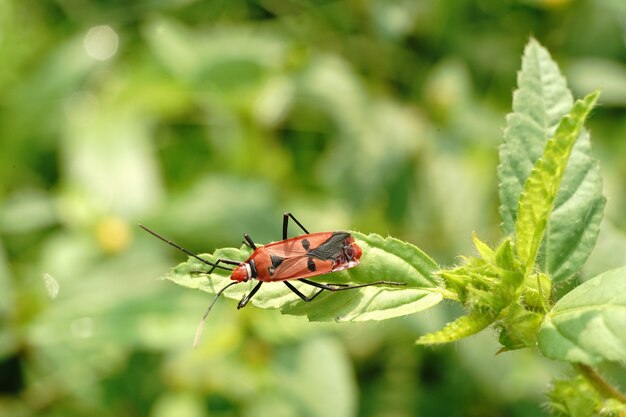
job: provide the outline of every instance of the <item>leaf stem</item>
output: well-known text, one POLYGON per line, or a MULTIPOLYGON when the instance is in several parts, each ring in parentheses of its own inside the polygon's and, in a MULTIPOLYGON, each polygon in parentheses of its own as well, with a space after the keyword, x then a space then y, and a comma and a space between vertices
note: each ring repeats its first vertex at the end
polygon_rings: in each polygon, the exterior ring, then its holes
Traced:
POLYGON ((607 381, 597 372, 591 367, 587 365, 581 364, 575 364, 574 367, 597 389, 603 396, 608 397, 614 398, 625 404, 626 404, 626 395, 613 386, 607 381))

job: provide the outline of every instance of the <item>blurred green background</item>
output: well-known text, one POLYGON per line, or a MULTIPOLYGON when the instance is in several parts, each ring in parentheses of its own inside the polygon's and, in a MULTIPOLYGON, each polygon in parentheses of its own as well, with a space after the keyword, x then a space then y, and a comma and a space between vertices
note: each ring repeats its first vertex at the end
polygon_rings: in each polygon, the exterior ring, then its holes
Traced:
POLYGON ((4 0, 0 6, 0 416, 313 416, 546 416, 543 393, 552 375, 561 376, 568 369, 526 350, 498 355, 491 331, 440 349, 415 347, 417 335, 439 327, 460 312, 450 303, 421 314, 378 323, 321 324, 250 307, 237 312, 234 302, 221 299, 209 318, 201 348, 190 349, 195 327, 211 297, 156 279, 186 257, 135 227, 140 221, 197 253, 239 244, 245 231, 259 243, 280 239, 281 212, 291 211, 312 231, 350 229, 395 236, 413 242, 445 266, 455 262, 457 254, 471 252, 471 230, 490 243, 500 238, 496 186, 497 153, 524 44, 533 35, 550 50, 577 96, 602 87, 601 104, 590 121, 595 153, 601 161, 608 204, 599 246, 586 266, 585 277, 624 263, 626 218, 626 3, 622 0, 562 0, 236 1, 4 0))

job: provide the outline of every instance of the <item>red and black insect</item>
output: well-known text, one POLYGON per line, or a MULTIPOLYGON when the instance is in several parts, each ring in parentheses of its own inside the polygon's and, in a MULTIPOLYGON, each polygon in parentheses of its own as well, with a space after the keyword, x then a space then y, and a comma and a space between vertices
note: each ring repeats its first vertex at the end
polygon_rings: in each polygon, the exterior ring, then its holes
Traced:
MULTIPOLYGON (((232 271, 230 278, 234 281, 220 289, 209 306, 201 322, 201 326, 219 296, 230 286, 251 280, 259 280, 252 290, 239 301, 237 309, 244 308, 264 283, 281 281, 294 293, 305 302, 313 301, 324 289, 333 292, 377 285, 406 285, 404 283, 385 281, 378 281, 359 285, 331 284, 320 283, 306 279, 308 278, 354 267, 359 264, 362 251, 350 233, 343 231, 311 233, 290 213, 285 213, 283 217, 283 240, 258 247, 248 235, 244 233, 244 243, 255 251, 244 262, 225 259, 219 259, 214 263, 208 261, 141 225, 143 229, 160 239, 211 267, 207 274, 211 274, 217 268, 232 271), (292 285, 288 280, 296 280, 320 290, 308 297, 292 285), (288 238, 288 226, 290 218, 304 231, 304 235, 288 238)), ((196 337, 196 343, 199 336, 199 332, 196 337)))

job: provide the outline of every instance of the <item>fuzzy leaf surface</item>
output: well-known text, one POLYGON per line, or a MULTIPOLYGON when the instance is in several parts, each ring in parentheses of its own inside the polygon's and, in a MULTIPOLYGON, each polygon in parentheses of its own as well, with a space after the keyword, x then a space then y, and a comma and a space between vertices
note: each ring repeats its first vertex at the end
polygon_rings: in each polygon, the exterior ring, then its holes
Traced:
MULTIPOLYGON (((513 96, 513 112, 507 116, 507 124, 504 135, 504 143, 500 149, 500 164, 498 168, 499 194, 501 203, 500 210, 503 231, 509 235, 514 233, 518 212, 518 202, 524 184, 543 152, 548 139, 553 136, 561 118, 572 108, 573 98, 558 67, 549 54, 537 41, 531 40, 526 47, 522 61, 522 69, 518 76, 518 87, 513 96)), ((544 241, 539 250, 538 261, 541 270, 548 273, 556 283, 564 281, 578 272, 588 257, 596 241, 605 200, 602 194, 602 184, 598 165, 591 155, 591 147, 588 133, 582 129, 571 153, 544 236, 544 241)))
MULTIPOLYGON (((548 223, 549 216, 555 206, 555 202, 570 155, 584 123, 589 113, 597 100, 599 93, 595 92, 589 95, 575 103, 570 113, 562 118, 553 137, 547 142, 543 155, 536 163, 530 175, 525 182, 520 196, 518 214, 515 226, 516 244, 518 258, 525 266, 526 273, 530 272, 536 260, 548 223)), ((567 219, 571 222, 575 220, 568 213, 567 219)), ((550 254, 554 249, 548 246, 546 249, 550 254)))
MULTIPOLYGON (((423 252, 413 245, 390 237, 384 238, 375 234, 366 235, 356 232, 351 232, 363 252, 360 265, 347 270, 309 278, 322 283, 359 284, 382 280, 406 283, 406 286, 376 286, 336 292, 325 291, 313 301, 305 303, 280 282, 264 283, 250 303, 261 308, 280 309, 283 314, 305 315, 312 321, 354 321, 381 320, 414 313, 436 305, 443 299, 442 290, 434 273, 439 266, 423 252)), ((213 294, 230 282, 229 271, 216 269, 210 276, 195 273, 191 271, 208 271, 208 266, 193 258, 173 268, 166 278, 182 286, 199 289, 213 294)), ((205 254, 200 256, 212 262, 219 258, 223 258, 243 261, 251 255, 251 250, 245 246, 239 249, 231 248, 219 249, 212 255, 205 254)), ((256 285, 255 281, 233 286, 224 292, 224 297, 239 300, 256 285)), ((308 295, 314 294, 318 290, 293 280, 291 282, 302 292, 308 295)))
POLYGON ((539 346, 544 355, 550 358, 572 362, 578 362, 591 365, 604 361, 618 361, 626 364, 626 268, 619 268, 599 275, 582 284, 561 298, 545 317, 539 333, 539 346))
POLYGON ((489 326, 494 321, 495 317, 483 314, 475 313, 459 317, 455 320, 449 323, 443 328, 435 332, 426 334, 417 339, 416 344, 428 345, 448 343, 459 340, 463 338, 471 336, 479 332, 489 326))

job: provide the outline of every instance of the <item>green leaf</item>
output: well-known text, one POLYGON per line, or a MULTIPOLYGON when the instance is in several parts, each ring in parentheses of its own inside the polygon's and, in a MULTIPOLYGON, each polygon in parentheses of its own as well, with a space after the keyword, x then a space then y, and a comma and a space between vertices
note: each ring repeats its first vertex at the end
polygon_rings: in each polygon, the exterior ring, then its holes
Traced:
POLYGON ((435 344, 451 342, 477 333, 496 321, 506 308, 519 298, 520 288, 523 282, 523 276, 519 271, 519 264, 515 259, 513 246, 510 238, 505 240, 494 250, 474 235, 473 241, 482 258, 469 257, 465 259, 465 263, 452 269, 444 270, 438 272, 446 284, 446 289, 457 296, 459 301, 469 310, 469 314, 460 317, 448 324, 442 329, 436 332, 422 336, 417 340, 417 344, 435 344))
MULTIPOLYGON (((573 100, 562 75, 547 51, 536 41, 531 39, 525 50, 518 79, 518 88, 513 95, 513 112, 507 118, 507 125, 504 135, 504 143, 500 149, 500 163, 498 170, 500 209, 503 231, 507 234, 513 234, 518 214, 518 202, 523 186, 541 155, 548 139, 552 137, 561 118, 571 109, 573 100)), ((578 272, 588 257, 595 243, 605 201, 602 195, 602 184, 598 164, 592 157, 588 133, 583 129, 572 151, 545 233, 544 245, 539 251, 538 260, 542 271, 548 273, 556 283, 566 280, 578 272)))
POLYGON ((595 416, 594 412, 598 411, 602 403, 602 398, 589 382, 583 376, 578 376, 571 379, 563 379, 554 381, 551 389, 548 395, 550 401, 549 405, 554 416, 589 417, 595 416))
POLYGON ((489 326, 496 318, 492 315, 487 315, 478 313, 474 313, 460 317, 449 323, 442 329, 436 332, 423 335, 415 343, 426 345, 447 343, 461 339, 475 334, 489 326))
POLYGON ((472 235, 472 240, 476 249, 479 253, 481 257, 487 261, 493 262, 495 255, 495 251, 491 248, 485 243, 481 241, 474 232, 472 235))
POLYGON ((525 183, 520 197, 518 215, 515 228, 517 254, 519 259, 525 266, 526 274, 530 273, 535 262, 547 225, 549 216, 554 207, 557 194, 573 147, 587 116, 593 107, 600 93, 595 92, 576 102, 571 112, 561 120, 554 136, 548 141, 543 155, 537 162, 525 183))
POLYGON ((542 273, 532 274, 524 278, 524 287, 522 296, 523 298, 523 303, 531 309, 540 309, 545 312, 548 311, 551 300, 552 286, 551 287, 552 282, 548 276, 542 273))
POLYGON ((541 156, 547 140, 552 136, 560 120, 572 106, 573 100, 564 78, 561 74, 558 67, 549 54, 536 40, 531 39, 525 49, 522 61, 522 68, 518 75, 518 88, 513 95, 513 112, 507 116, 507 124, 504 134, 504 142, 500 149, 500 163, 498 167, 499 195, 501 201, 500 212, 503 230, 506 235, 514 233, 518 207, 518 201, 524 183, 530 174, 536 162, 541 156))
POLYGON ((539 346, 544 355, 550 358, 592 365, 606 360, 626 363, 626 306, 626 267, 606 272, 582 284, 564 296, 545 317, 539 333, 539 346))
MULTIPOLYGON (((303 302, 284 285, 278 282, 264 284, 251 302, 255 307, 279 309, 285 314, 306 315, 311 321, 352 321, 381 320, 414 313, 433 306, 441 301, 445 292, 440 286, 434 273, 438 268, 437 264, 423 252, 413 245, 393 238, 384 238, 375 234, 366 235, 356 232, 351 232, 363 251, 360 265, 351 269, 322 276, 315 277, 315 281, 326 283, 346 283, 359 284, 382 280, 407 283, 407 286, 376 286, 333 293, 326 291, 310 303, 303 302)), ((216 270, 210 275, 193 273, 192 271, 206 271, 208 266, 191 257, 187 262, 178 265, 165 277, 181 285, 213 293, 226 285, 230 281, 228 271, 216 270)), ((201 255, 208 260, 213 261, 221 257, 236 260, 245 260, 252 252, 245 246, 240 249, 231 248, 219 249, 212 255, 201 255)), ((224 297, 239 300, 257 283, 252 282, 233 286, 224 292, 224 297)), ((292 281, 303 292, 310 295, 317 291, 311 287, 292 281)))
POLYGON ((499 332, 499 341, 503 346, 502 351, 507 351, 529 347, 536 347, 538 330, 544 315, 529 310, 517 303, 513 303, 502 311, 501 317, 498 321, 496 327, 499 332))
POLYGON ((548 395, 550 401, 549 405, 554 416, 573 417, 593 417, 597 416, 616 417, 626 415, 626 403, 617 398, 613 398, 611 393, 604 392, 598 389, 597 385, 592 384, 593 379, 587 379, 584 375, 580 375, 567 379, 560 379, 553 382, 552 387, 548 395))
POLYGON ((456 295, 460 302, 473 311, 490 312, 495 318, 500 311, 517 298, 519 288, 523 282, 523 277, 519 270, 519 263, 515 260, 513 247, 511 239, 504 240, 495 251, 474 236, 474 243, 483 258, 467 257, 462 265, 438 272, 445 282, 447 290, 456 295))
POLYGON ((557 284, 567 280, 579 272, 590 255, 596 243, 606 200, 602 193, 602 180, 598 163, 591 155, 591 147, 588 133, 583 127, 568 162, 546 231, 544 248, 540 252, 541 270, 548 273, 557 284))

